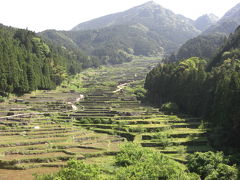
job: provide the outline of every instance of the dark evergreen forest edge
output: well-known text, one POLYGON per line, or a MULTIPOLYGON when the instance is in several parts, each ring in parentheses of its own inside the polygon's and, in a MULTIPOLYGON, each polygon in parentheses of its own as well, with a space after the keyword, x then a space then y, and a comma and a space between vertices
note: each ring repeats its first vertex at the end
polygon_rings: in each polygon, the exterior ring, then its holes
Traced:
POLYGON ((239 138, 240 134, 239 127, 240 129, 240 98, 239 94, 240 86, 240 60, 240 30, 238 27, 234 34, 230 35, 227 41, 219 51, 216 56, 208 61, 197 57, 193 57, 178 62, 172 63, 161 64, 148 73, 145 83, 145 87, 147 90, 146 100, 151 103, 159 107, 168 108, 173 108, 182 112, 205 118, 210 130, 209 133, 209 137, 213 145, 217 148, 226 150, 226 152, 231 153, 235 150, 239 150, 240 144, 239 138))
MULTIPOLYGON (((82 52, 71 47, 60 46, 49 41, 45 41, 35 33, 31 31, 22 29, 18 29, 1 25, 0 26, 0 59, 1 63, 0 68, 0 90, 1 96, 6 96, 10 93, 18 94, 20 95, 37 89, 44 90, 52 89, 61 84, 61 83, 66 77, 80 72, 84 69, 90 67, 97 67, 101 64, 107 63, 96 57, 86 55, 82 52)), ((129 61, 132 59, 119 53, 117 57, 129 61)), ((116 61, 108 63, 121 63, 116 61)))

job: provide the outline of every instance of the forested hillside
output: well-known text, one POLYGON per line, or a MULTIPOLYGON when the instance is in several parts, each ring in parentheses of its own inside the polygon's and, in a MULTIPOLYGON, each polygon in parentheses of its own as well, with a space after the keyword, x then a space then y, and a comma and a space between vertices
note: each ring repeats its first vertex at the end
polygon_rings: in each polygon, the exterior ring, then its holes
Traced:
POLYGON ((33 32, 27 30, 19 29, 8 27, 1 25, 0 29, 0 89, 1 95, 5 95, 9 93, 22 94, 33 90, 40 89, 51 89, 60 84, 63 79, 70 74, 74 74, 80 72, 82 68, 90 67, 94 66, 98 66, 98 62, 90 57, 86 56, 79 52, 71 51, 53 44, 48 44, 45 42, 33 32))
POLYGON ((167 61, 172 62, 178 61, 195 56, 196 57, 205 58, 203 59, 209 60, 215 56, 216 55, 216 51, 223 45, 227 38, 225 35, 221 34, 210 34, 208 35, 201 35, 189 40, 184 44, 181 46, 176 54, 173 54, 167 58, 167 61))
MULTIPOLYGON (((194 56, 204 58, 208 60, 212 59, 216 54, 215 53, 224 45, 225 41, 225 37, 228 37, 240 24, 239 16, 240 12, 240 4, 238 4, 232 8, 227 12, 225 14, 220 20, 214 23, 203 31, 200 35, 196 37, 189 40, 184 44, 174 53, 169 57, 166 58, 166 61, 179 61, 194 56)), ((196 26, 198 27, 199 22, 204 21, 201 19, 206 19, 206 17, 201 17, 195 21, 196 26)), ((206 22, 205 21, 205 25, 210 24, 206 22)), ((201 27, 204 27, 202 23, 201 27)))
POLYGON ((235 32, 235 33, 230 35, 228 40, 225 44, 219 51, 216 55, 211 61, 208 66, 209 70, 210 69, 221 64, 227 59, 234 59, 232 60, 239 59, 240 57, 240 27, 238 27, 235 32))
POLYGON ((239 42, 240 36, 240 31, 238 28, 233 36, 232 34, 222 49, 208 66, 205 60, 195 57, 190 58, 176 63, 162 64, 152 70, 146 77, 145 87, 147 90, 147 100, 152 103, 160 107, 163 103, 171 102, 176 103, 181 111, 187 113, 197 116, 206 117, 208 124, 211 129, 210 137, 214 145, 218 147, 221 146, 238 147, 240 146, 239 139, 240 135, 239 131, 240 125, 239 117, 240 107, 240 83, 240 67, 239 52, 240 46, 239 42))
POLYGON ((163 54, 173 52, 182 44, 189 39, 198 35, 201 31, 194 27, 194 21, 181 15, 178 15, 167 9, 151 1, 123 12, 109 15, 79 24, 70 31, 57 31, 49 30, 39 33, 44 39, 59 43, 64 46, 71 46, 85 51, 90 55, 98 57, 102 61, 116 64, 125 61, 129 61, 128 54, 133 54, 137 56, 141 55, 146 56, 162 56, 163 54))

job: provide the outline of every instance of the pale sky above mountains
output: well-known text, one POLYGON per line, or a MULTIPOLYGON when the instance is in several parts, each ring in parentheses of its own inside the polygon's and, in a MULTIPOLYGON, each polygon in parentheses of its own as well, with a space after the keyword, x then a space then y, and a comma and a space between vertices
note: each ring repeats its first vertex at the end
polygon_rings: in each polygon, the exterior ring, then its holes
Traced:
MULTIPOLYGON (((133 7, 147 2, 147 0, 0 0, 0 4, 1 8, 0 13, 0 23, 10 26, 21 28, 26 28, 38 32, 48 29, 69 30, 78 24, 85 21, 102 16, 126 10, 133 7)), ((157 3, 166 8, 171 10, 175 13, 183 15, 194 20, 201 15, 208 13, 212 13, 220 17, 224 16, 224 13, 237 4, 240 0, 169 0, 153 0, 157 3)))

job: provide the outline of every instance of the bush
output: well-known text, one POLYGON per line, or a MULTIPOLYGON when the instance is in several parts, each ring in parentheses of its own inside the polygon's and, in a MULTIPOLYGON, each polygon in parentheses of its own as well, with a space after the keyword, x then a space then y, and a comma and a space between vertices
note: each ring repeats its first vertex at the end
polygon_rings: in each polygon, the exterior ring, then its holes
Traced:
POLYGON ((235 166, 231 166, 227 165, 228 161, 224 156, 222 152, 217 152, 215 153, 210 151, 204 153, 198 152, 194 153, 194 154, 189 156, 187 165, 190 171, 196 173, 200 175, 202 179, 206 178, 210 180, 211 179, 236 179, 237 175, 237 170, 235 166))
POLYGON ((91 118, 92 123, 95 124, 101 124, 101 118, 91 118))
POLYGON ((168 147, 166 146, 170 146, 172 145, 171 140, 171 138, 169 134, 164 132, 159 132, 155 134, 153 138, 154 138, 153 141, 160 143, 163 148, 168 147))
POLYGON ((101 118, 101 123, 104 124, 112 124, 112 119, 110 118, 101 118))
POLYGON ((0 103, 5 102, 5 98, 1 96, 0 97, 0 103))
POLYGON ((141 87, 138 87, 134 89, 134 93, 136 96, 137 100, 141 100, 140 101, 144 100, 144 99, 146 95, 146 89, 145 89, 141 87))
MULTIPOLYGON (((108 167, 93 165, 84 164, 83 162, 74 160, 70 160, 65 168, 61 169, 58 173, 51 175, 36 176, 36 180, 88 180, 107 179, 130 180, 141 180, 150 179, 156 180, 160 179, 165 180, 177 180, 175 179, 184 180, 200 180, 200 178, 197 174, 193 173, 189 173, 184 166, 177 162, 169 158, 158 152, 148 148, 144 148, 137 144, 131 143, 127 143, 122 145, 119 153, 115 156, 116 164, 115 162, 116 167, 113 171, 109 171, 108 167), (100 171, 100 167, 102 168, 100 171)), ((216 176, 221 178, 221 175, 216 176)))
POLYGON ((140 161, 144 160, 144 159, 150 151, 149 149, 143 149, 140 145, 132 143, 126 143, 120 147, 120 151, 116 156, 116 165, 121 166, 125 166, 132 165, 140 161))
POLYGON ((175 103, 170 102, 163 104, 160 109, 161 111, 165 111, 167 113, 177 113, 179 110, 178 105, 175 103))
POLYGON ((116 164, 123 167, 118 169, 116 175, 116 179, 123 180, 138 180, 151 179, 155 180, 160 179, 173 179, 171 180, 180 179, 186 179, 198 180, 200 179, 198 175, 189 173, 185 171, 180 164, 176 162, 157 152, 147 148, 144 148, 136 144, 128 143, 121 147, 120 153, 116 157, 116 164))
POLYGON ((80 118, 78 119, 77 117, 78 122, 81 124, 90 124, 92 122, 88 119, 90 118, 80 118))
POLYGON ((237 178, 238 173, 236 167, 234 166, 230 166, 225 164, 219 163, 221 164, 218 164, 217 168, 208 175, 205 179, 208 180, 236 180, 237 178))
POLYGON ((69 160, 71 161, 68 161, 67 167, 60 170, 58 173, 51 175, 36 176, 36 179, 39 180, 79 180, 87 180, 98 179, 100 174, 100 170, 96 165, 92 165, 86 164, 81 161, 73 160, 69 160))

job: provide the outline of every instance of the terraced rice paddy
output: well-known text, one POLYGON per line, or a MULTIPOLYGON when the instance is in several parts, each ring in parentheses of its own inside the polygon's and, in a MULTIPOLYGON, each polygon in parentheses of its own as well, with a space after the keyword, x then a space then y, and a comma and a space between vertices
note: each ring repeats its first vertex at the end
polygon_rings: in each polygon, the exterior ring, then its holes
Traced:
POLYGON ((58 91, 51 91, 49 92, 40 92, 22 97, 21 100, 8 102, 10 103, 1 104, 0 133, 0 164, 2 169, 0 169, 0 179, 33 179, 32 173, 53 172, 66 164, 66 161, 72 158, 81 159, 85 160, 92 157, 109 156, 118 151, 118 146, 124 139, 120 136, 97 133, 73 125, 73 119, 65 118, 62 116, 71 112, 72 108, 69 102, 74 103, 79 96, 79 93, 62 93, 58 91), (15 176, 11 176, 14 171, 15 176))
POLYGON ((63 85, 56 90, 52 91, 38 91, 9 101, 8 103, 0 104, 0 156, 0 177, 6 179, 33 179, 32 173, 53 172, 65 165, 67 160, 72 158, 81 159, 89 163, 108 164, 113 162, 113 156, 119 151, 119 144, 126 140, 138 143, 145 147, 150 147, 156 149, 181 162, 185 162, 187 154, 197 151, 206 151, 211 150, 206 135, 206 130, 203 125, 201 119, 185 116, 165 115, 156 108, 141 105, 134 94, 131 92, 131 88, 138 86, 142 86, 146 74, 158 61, 154 59, 138 59, 130 63, 97 69, 90 69, 82 73, 71 80, 66 81, 63 85), (19 176, 12 176, 12 172, 19 176), (45 172, 46 167, 49 169, 45 172))

